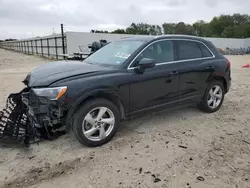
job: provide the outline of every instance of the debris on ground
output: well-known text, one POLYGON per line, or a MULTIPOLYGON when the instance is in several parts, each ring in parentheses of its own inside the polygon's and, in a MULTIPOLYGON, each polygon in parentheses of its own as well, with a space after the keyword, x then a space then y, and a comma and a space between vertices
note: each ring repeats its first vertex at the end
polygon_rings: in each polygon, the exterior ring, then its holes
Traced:
POLYGON ((204 177, 200 176, 199 177, 198 175, 197 180, 201 181, 205 181, 204 177))
POLYGON ((35 155, 30 157, 29 156, 29 160, 30 160, 36 157, 35 155))
POLYGON ((250 144, 250 142, 245 140, 241 140, 245 143, 250 144))
POLYGON ((153 182, 156 183, 161 181, 161 179, 157 177, 153 174, 151 175, 153 178, 153 182))
POLYGON ((249 63, 244 65, 243 64, 242 68, 250 68, 250 64, 249 63))
POLYGON ((185 149, 189 148, 187 147, 182 145, 178 145, 178 147, 185 149))
POLYGON ((141 175, 142 171, 142 167, 139 168, 139 172, 141 175))

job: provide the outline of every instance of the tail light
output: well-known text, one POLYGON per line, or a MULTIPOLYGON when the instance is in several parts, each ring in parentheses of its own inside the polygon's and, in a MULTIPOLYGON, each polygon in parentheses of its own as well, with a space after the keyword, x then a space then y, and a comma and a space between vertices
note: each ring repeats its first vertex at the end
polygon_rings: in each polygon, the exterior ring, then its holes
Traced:
POLYGON ((225 57, 226 60, 228 65, 228 68, 231 69, 231 62, 225 57))

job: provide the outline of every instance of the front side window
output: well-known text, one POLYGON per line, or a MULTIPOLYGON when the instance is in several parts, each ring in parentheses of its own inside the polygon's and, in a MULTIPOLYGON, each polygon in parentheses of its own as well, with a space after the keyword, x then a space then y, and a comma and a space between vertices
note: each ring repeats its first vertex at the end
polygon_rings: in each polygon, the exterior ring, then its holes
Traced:
POLYGON ((128 57, 142 45, 147 41, 139 40, 121 40, 119 41, 115 41, 108 44, 103 47, 94 53, 84 60, 84 62, 92 64, 104 65, 117 66, 118 66, 125 62, 128 57))
POLYGON ((147 47, 138 57, 135 61, 133 65, 133 67, 139 66, 138 65, 140 60, 144 58, 149 58, 155 60, 156 63, 162 63, 174 61, 174 51, 173 42, 170 40, 164 40, 162 41, 156 42, 147 47))

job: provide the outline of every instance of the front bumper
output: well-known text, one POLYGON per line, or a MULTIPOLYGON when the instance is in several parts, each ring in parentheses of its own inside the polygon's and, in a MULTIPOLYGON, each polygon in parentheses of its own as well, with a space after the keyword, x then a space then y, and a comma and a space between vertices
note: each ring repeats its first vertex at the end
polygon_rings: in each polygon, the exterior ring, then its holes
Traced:
POLYGON ((64 127, 65 123, 66 116, 60 101, 51 101, 44 97, 40 97, 35 95, 32 89, 26 88, 21 91, 17 93, 10 94, 8 98, 6 103, 6 107, 0 112, 0 138, 5 138, 19 141, 28 146, 31 142, 36 142, 43 138, 52 140, 64 133, 64 127))
POLYGON ((55 132, 59 129, 62 130, 65 120, 65 110, 64 112, 63 107, 60 102, 61 101, 50 100, 45 97, 40 97, 36 95, 35 94, 32 90, 32 89, 27 92, 22 93, 22 101, 27 107, 27 114, 29 118, 33 123, 34 127, 41 129, 45 129, 50 132, 55 132))

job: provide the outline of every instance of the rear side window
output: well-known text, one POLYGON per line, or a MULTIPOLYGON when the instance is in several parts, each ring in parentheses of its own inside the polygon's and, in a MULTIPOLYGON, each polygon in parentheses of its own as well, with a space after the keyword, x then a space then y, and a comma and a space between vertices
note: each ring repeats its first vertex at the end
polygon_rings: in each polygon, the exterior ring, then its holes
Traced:
POLYGON ((191 59, 202 58, 202 52, 200 48, 196 42, 192 41, 180 40, 181 41, 177 41, 177 48, 178 60, 186 60, 191 59))
POLYGON ((178 41, 177 42, 177 48, 178 60, 182 60, 195 59, 200 58, 213 57, 212 53, 209 50, 205 45, 199 42, 192 41, 180 40, 178 41))
POLYGON ((206 46, 205 45, 201 43, 197 43, 199 46, 202 52, 202 56, 205 57, 212 57, 213 56, 206 46))

